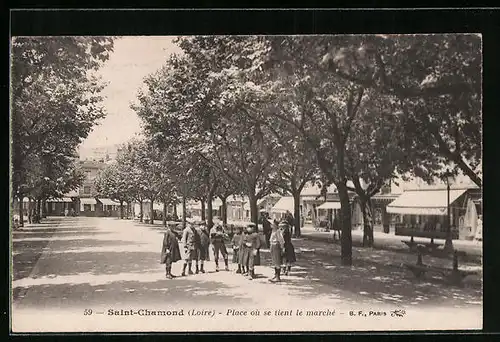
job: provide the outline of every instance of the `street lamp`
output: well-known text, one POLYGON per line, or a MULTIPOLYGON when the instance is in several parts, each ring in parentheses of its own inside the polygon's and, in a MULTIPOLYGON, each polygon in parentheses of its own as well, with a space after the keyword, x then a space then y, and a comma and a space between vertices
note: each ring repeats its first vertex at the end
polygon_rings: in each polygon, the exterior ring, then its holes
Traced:
POLYGON ((451 223, 450 202, 450 185, 454 180, 454 176, 452 172, 448 170, 445 174, 445 176, 447 187, 447 227, 445 244, 444 249, 449 252, 453 251, 453 248, 451 232, 451 223))

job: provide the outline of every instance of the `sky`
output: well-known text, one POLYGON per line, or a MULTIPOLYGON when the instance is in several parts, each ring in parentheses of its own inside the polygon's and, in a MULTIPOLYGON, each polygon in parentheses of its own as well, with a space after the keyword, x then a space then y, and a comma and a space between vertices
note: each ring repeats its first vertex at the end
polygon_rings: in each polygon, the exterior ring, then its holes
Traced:
POLYGON ((132 138, 141 131, 141 123, 135 112, 130 108, 130 104, 137 98, 138 91, 143 85, 143 79, 161 67, 171 54, 180 52, 180 48, 173 43, 174 36, 137 36, 133 37, 123 37, 116 40, 114 46, 114 50, 106 64, 98 72, 109 85, 103 90, 104 104, 108 114, 94 129, 80 147, 80 155, 82 159, 93 154, 91 148, 106 147, 126 142, 132 138))
POLYGON ((144 77, 159 69, 167 59, 169 55, 181 51, 173 42, 174 37, 164 36, 137 36, 135 37, 125 37, 117 39, 114 44, 114 50, 106 64, 97 72, 102 76, 103 80, 109 83, 103 91, 104 104, 107 111, 107 115, 82 143, 80 148, 83 152, 96 147, 102 147, 126 142, 141 130, 140 120, 130 106, 131 102, 136 99, 138 91, 143 84, 144 77))

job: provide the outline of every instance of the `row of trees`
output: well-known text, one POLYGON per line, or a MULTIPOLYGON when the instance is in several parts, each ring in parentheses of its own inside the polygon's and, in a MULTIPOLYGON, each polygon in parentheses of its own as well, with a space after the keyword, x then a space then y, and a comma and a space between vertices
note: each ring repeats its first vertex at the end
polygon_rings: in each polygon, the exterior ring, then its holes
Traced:
POLYGON ((89 133, 98 120, 104 117, 105 112, 102 106, 100 92, 104 85, 97 77, 95 73, 108 58, 113 48, 113 40, 109 38, 81 37, 17 37, 12 39, 11 52, 11 155, 12 202, 18 201, 20 210, 20 225, 23 226, 23 199, 27 197, 35 202, 36 215, 40 218, 44 202, 51 197, 57 198, 79 186, 84 178, 75 163, 77 147, 89 133))
POLYGON ((373 243, 370 199, 389 180, 402 175, 414 175, 430 181, 442 175, 444 165, 451 165, 456 171, 460 170, 481 187, 480 161, 481 151, 480 97, 481 71, 480 37, 473 35, 361 36, 268 37, 264 36, 228 37, 224 36, 178 38, 176 42, 182 50, 181 54, 171 56, 162 68, 145 79, 146 89, 141 91, 133 107, 143 122, 147 142, 142 148, 145 182, 165 198, 195 198, 205 200, 209 208, 208 223, 212 223, 210 208, 213 196, 245 195, 249 198, 252 221, 257 222, 257 201, 275 190, 290 194, 295 198, 296 235, 300 235, 299 212, 299 194, 307 182, 321 182, 324 192, 331 183, 337 188, 341 204, 342 242, 342 264, 352 264, 352 248, 349 191, 355 192, 361 201, 365 224, 365 242, 373 243))

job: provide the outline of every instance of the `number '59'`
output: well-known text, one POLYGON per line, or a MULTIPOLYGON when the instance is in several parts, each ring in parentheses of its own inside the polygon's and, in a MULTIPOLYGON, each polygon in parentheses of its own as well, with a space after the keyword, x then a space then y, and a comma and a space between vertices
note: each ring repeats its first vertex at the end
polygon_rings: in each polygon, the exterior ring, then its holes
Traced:
POLYGON ((92 315, 92 309, 85 309, 84 311, 84 315, 92 315))

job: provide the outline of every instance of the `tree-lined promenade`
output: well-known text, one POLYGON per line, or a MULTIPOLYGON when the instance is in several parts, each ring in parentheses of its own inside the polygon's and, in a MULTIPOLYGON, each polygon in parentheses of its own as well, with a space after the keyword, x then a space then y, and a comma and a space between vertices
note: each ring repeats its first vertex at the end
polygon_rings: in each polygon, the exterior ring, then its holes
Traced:
MULTIPOLYGON (((300 236, 299 194, 307 182, 319 183, 325 191, 333 183, 337 189, 341 204, 340 220, 342 228, 341 255, 343 265, 352 265, 351 222, 348 191, 354 191, 361 201, 365 225, 365 239, 369 246, 373 241, 371 199, 387 181, 402 175, 410 175, 429 180, 443 176, 446 166, 467 176, 481 187, 481 38, 476 35, 355 35, 349 36, 229 36, 182 37, 175 40, 182 52, 171 56, 160 69, 145 79, 146 88, 140 92, 132 107, 143 122, 144 139, 131 141, 124 146, 114 163, 104 170, 96 180, 97 195, 114 199, 122 204, 137 201, 163 202, 166 206, 182 203, 184 216, 186 200, 201 200, 207 207, 207 225, 213 226, 212 199, 219 197, 224 205, 230 195, 243 195, 249 198, 252 222, 258 223, 257 202, 272 192, 294 196, 295 235, 300 236)), ((56 194, 45 186, 28 186, 27 175, 43 168, 23 166, 28 152, 14 151, 16 177, 15 196, 20 199, 28 194, 41 200, 62 192, 58 186, 56 194), (42 195, 35 196, 32 188, 40 189, 42 195)), ((44 107, 43 115, 58 115, 81 128, 82 133, 71 139, 83 138, 102 111, 90 107, 89 118, 80 113, 83 104, 74 107, 44 107)), ((90 40, 88 60, 92 62, 95 55, 104 61, 111 46, 99 40, 90 40)), ((17 121, 40 111, 18 97, 19 108, 12 111, 17 121)), ((59 131, 52 136, 58 149, 77 146, 59 131)), ((88 92, 80 78, 67 76, 83 91, 88 92)), ((41 141, 36 138, 16 138, 17 144, 24 147, 23 141, 41 141)), ((37 47, 48 53, 54 50, 42 48, 46 42, 41 38, 37 47)), ((18 126, 17 132, 32 132, 25 126, 18 126)), ((87 105, 95 103, 81 95, 87 105)), ((45 182, 44 174, 35 179, 45 182)), ((36 58, 25 63, 37 63, 36 58)), ((91 94, 99 94, 97 87, 91 94)))
MULTIPOLYGON (((57 198, 68 192, 77 188, 81 184, 83 177, 75 162, 77 148, 89 134, 98 120, 105 116, 106 111, 102 104, 101 90, 106 86, 96 75, 96 71, 107 61, 113 49, 113 39, 104 37, 14 37, 11 43, 11 164, 11 200, 21 204, 27 197, 38 221, 43 215, 46 199, 57 198)), ((20 225, 23 226, 23 206, 18 204, 20 225)))
MULTIPOLYGON (((354 191, 360 199, 365 220, 365 238, 369 245, 373 240, 370 199, 389 180, 401 174, 418 176, 427 180, 442 176, 443 165, 449 165, 470 177, 476 184, 481 185, 480 175, 476 172, 480 161, 481 132, 480 117, 480 37, 474 35, 269 37, 189 37, 176 40, 183 53, 171 57, 160 70, 146 78, 147 89, 141 92, 133 108, 144 123, 145 141, 130 143, 114 167, 116 190, 124 189, 116 199, 121 200, 131 196, 139 201, 143 198, 171 203, 195 198, 208 205, 208 226, 213 224, 211 205, 213 197, 218 196, 224 201, 227 195, 240 194, 248 196, 252 221, 257 223, 258 212, 257 201, 272 192, 291 194, 295 199, 295 235, 300 236, 299 194, 307 182, 319 182, 325 190, 331 183, 337 187, 341 203, 342 259, 345 265, 351 264, 351 223, 348 191, 354 191)), ((104 195, 111 196, 115 190, 100 186, 104 195)))

